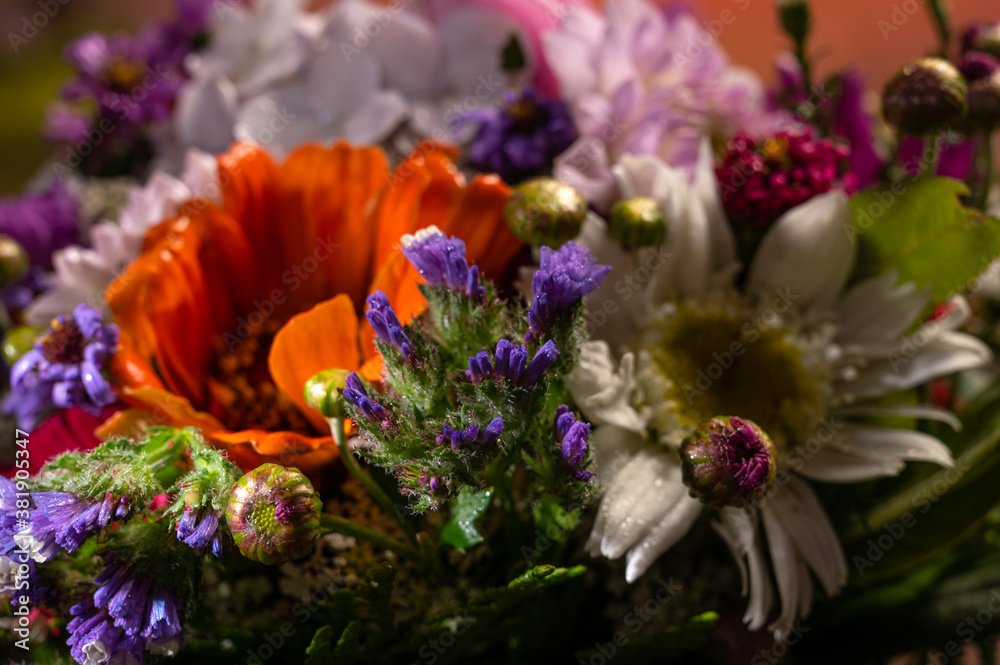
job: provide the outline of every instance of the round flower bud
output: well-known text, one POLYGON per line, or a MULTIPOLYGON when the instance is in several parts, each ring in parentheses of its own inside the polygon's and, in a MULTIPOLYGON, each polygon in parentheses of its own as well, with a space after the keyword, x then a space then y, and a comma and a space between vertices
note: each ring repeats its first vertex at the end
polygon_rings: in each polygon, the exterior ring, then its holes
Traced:
POLYGON ((538 177, 516 186, 504 209, 505 218, 511 230, 518 238, 531 245, 557 248, 578 235, 588 212, 587 202, 575 189, 550 177, 538 177))
POLYGON ((2 358, 9 368, 23 355, 34 347, 36 339, 43 331, 29 326, 19 326, 9 330, 3 338, 2 351, 2 358))
POLYGON ((308 405, 318 411, 326 418, 345 418, 347 414, 341 392, 346 386, 346 380, 350 372, 344 369, 329 369, 318 372, 306 382, 304 389, 304 396, 308 405))
POLYGON ((963 53, 974 51, 987 53, 1000 60, 1000 22, 993 23, 981 22, 971 26, 964 31, 962 37, 962 47, 963 53))
POLYGON ((972 130, 989 132, 1000 126, 1000 71, 989 76, 969 83, 969 108, 968 123, 972 130))
POLYGON ((247 558, 271 565, 303 557, 310 553, 319 534, 321 501, 309 480, 298 469, 267 463, 241 477, 232 490, 226 513, 226 520, 236 545, 247 558))
POLYGON ((616 202, 610 212, 608 227, 608 236, 627 248, 634 249, 661 245, 665 241, 667 233, 667 223, 664 211, 661 205, 653 199, 645 197, 637 197, 616 202))
POLYGON ((734 417, 713 417, 702 423, 692 435, 683 440, 680 449, 683 480, 690 490, 692 496, 713 507, 740 506, 757 501, 764 497, 774 482, 777 468, 777 452, 767 434, 751 421, 734 417))
POLYGON ((964 79, 956 67, 947 61, 939 58, 921 58, 903 67, 885 86, 882 97, 883 109, 886 120, 894 125, 904 134, 922 136, 959 121, 964 117, 967 109, 967 87, 964 79))
POLYGON ((22 279, 27 272, 30 265, 30 260, 22 246, 10 236, 0 235, 0 288, 12 285, 22 279))

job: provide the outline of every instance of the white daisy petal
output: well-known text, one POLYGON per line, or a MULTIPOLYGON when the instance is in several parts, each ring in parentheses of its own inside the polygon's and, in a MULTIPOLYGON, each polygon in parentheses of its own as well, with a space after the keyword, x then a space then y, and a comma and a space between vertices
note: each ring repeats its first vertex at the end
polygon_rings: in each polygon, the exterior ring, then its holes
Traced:
POLYGON ((934 437, 919 431, 856 425, 847 425, 830 444, 846 453, 869 459, 928 461, 947 467, 954 466, 954 460, 948 447, 934 437))
POLYGON ((620 471, 601 502, 599 512, 604 521, 601 554, 610 559, 616 559, 645 537, 649 530, 668 514, 680 498, 686 496, 686 488, 680 480, 680 464, 666 451, 649 446, 637 453, 620 471))
POLYGON ((834 387, 838 395, 846 401, 879 396, 892 392, 911 388, 925 383, 932 379, 962 370, 984 366, 992 359, 992 353, 988 346, 973 336, 948 330, 942 330, 921 346, 916 345, 917 338, 903 343, 881 360, 867 364, 860 371, 855 380, 838 382, 834 387))
POLYGON ((860 282, 849 290, 837 305, 839 316, 837 342, 842 345, 874 343, 883 343, 897 340, 909 327, 928 303, 931 295, 931 288, 917 289, 915 284, 910 282, 896 286, 899 272, 891 271, 882 275, 860 282))
POLYGON ((799 588, 798 563, 795 552, 782 521, 767 505, 762 511, 762 521, 768 544, 772 565, 781 601, 781 614, 768 628, 774 632, 776 639, 780 640, 791 628, 798 615, 798 602, 801 595, 799 588))
POLYGON ((780 520, 785 533, 797 552, 816 574, 828 595, 834 595, 847 580, 847 566, 837 535, 825 511, 809 484, 791 475, 788 483, 781 487, 770 496, 764 509, 765 519, 768 512, 780 520))
MULTIPOLYGON (((595 468, 598 475, 596 480, 606 494, 614 485, 621 471, 636 454, 648 444, 637 434, 609 425, 595 428, 589 439, 589 445, 594 455, 595 468)), ((600 556, 607 516, 599 509, 586 547, 593 556, 600 556)))
POLYGON ((755 538, 747 556, 750 581, 750 595, 747 608, 743 620, 750 631, 756 631, 765 625, 773 604, 773 592, 768 574, 765 556, 760 538, 755 538))
POLYGON ((798 572, 800 595, 798 602, 799 608, 799 616, 802 618, 807 617, 811 611, 813 599, 813 586, 808 567, 803 559, 799 559, 798 572))
POLYGON ((766 233, 750 267, 747 283, 749 293, 766 294, 779 289, 789 289, 801 299, 797 303, 801 308, 822 307, 831 304, 840 292, 852 268, 855 249, 843 229, 852 222, 847 196, 841 191, 835 190, 815 197, 783 214, 766 233))
POLYGON ((905 466, 904 461, 893 459, 878 459, 861 457, 830 448, 822 448, 795 468, 798 473, 813 480, 834 483, 854 483, 881 477, 896 476, 905 466))
POLYGON ((629 551, 627 560, 626 581, 635 582, 657 558, 684 537, 701 514, 704 506, 701 502, 689 496, 680 478, 679 466, 676 478, 663 479, 667 482, 675 482, 680 492, 674 505, 648 533, 637 546, 629 551))
POLYGON ((736 261, 735 239, 724 211, 719 189, 718 180, 714 168, 714 155, 709 136, 704 136, 700 142, 698 163, 695 170, 694 193, 705 212, 709 228, 711 265, 714 270, 723 270, 736 261))
POLYGON ((644 420, 630 404, 630 398, 635 389, 634 372, 634 356, 627 353, 622 359, 620 367, 616 368, 607 344, 601 340, 581 344, 579 361, 567 378, 567 384, 576 401, 583 412, 592 423, 613 425, 642 434, 646 431, 644 420))
POLYGON ((941 408, 923 404, 919 405, 892 405, 888 406, 864 405, 844 406, 832 410, 832 416, 885 416, 932 420, 945 423, 957 431, 961 430, 963 424, 952 412, 941 408))

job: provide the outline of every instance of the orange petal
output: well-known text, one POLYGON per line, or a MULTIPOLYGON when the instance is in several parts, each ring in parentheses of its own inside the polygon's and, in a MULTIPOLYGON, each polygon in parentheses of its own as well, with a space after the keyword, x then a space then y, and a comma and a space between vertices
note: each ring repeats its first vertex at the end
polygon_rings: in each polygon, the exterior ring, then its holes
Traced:
POLYGON ((143 253, 108 289, 105 296, 110 308, 121 328, 123 341, 151 366, 155 367, 167 386, 173 391, 196 401, 203 399, 204 387, 202 378, 211 353, 210 343, 212 332, 209 316, 210 298, 204 272, 201 267, 199 253, 202 244, 199 233, 187 219, 161 224, 169 231, 152 247, 143 253))
POLYGON ((305 382, 319 371, 332 368, 356 370, 360 364, 357 331, 358 322, 352 300, 347 295, 341 294, 314 307, 308 311, 293 317, 277 333, 272 344, 268 361, 271 376, 278 388, 286 393, 320 432, 330 427, 324 417, 306 404, 303 394, 305 382))
POLYGON ((463 239, 466 244, 469 263, 478 265, 483 274, 493 280, 500 279, 510 261, 522 247, 522 243, 508 229, 502 210, 510 195, 510 188, 496 175, 478 175, 463 192, 457 204, 446 221, 438 224, 442 231, 463 239))
POLYGON ((192 426, 207 432, 223 429, 223 425, 215 418, 194 408, 189 400, 167 391, 146 386, 135 388, 122 388, 121 393, 122 401, 131 408, 111 417, 102 427, 108 431, 113 431, 115 427, 126 426, 134 422, 142 413, 148 420, 147 426, 172 426, 181 427, 192 426))
POLYGON ((217 447, 226 450, 227 456, 243 470, 248 471, 268 462, 297 468, 317 483, 322 470, 340 455, 332 436, 314 438, 290 432, 270 432, 259 430, 246 430, 237 432, 217 431, 206 436, 207 440, 217 447))
POLYGON ((286 255, 289 278, 303 287, 297 298, 317 300, 344 292, 360 303, 363 298, 372 272, 372 256, 375 234, 372 215, 387 178, 387 164, 384 154, 378 148, 353 148, 344 142, 329 148, 309 144, 295 150, 279 169, 279 206, 282 227, 295 243, 291 255, 286 255))
POLYGON ((376 353, 375 355, 366 360, 359 371, 362 377, 372 382, 381 382, 384 369, 384 360, 380 354, 376 353))

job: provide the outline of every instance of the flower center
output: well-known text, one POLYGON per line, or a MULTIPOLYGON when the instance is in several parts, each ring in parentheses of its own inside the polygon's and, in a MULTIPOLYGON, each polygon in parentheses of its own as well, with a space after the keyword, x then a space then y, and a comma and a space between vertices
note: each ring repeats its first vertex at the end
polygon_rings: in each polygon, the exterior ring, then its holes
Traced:
POLYGON ((268 431, 289 431, 314 436, 315 431, 293 401, 275 386, 268 369, 267 360, 272 341, 283 322, 278 320, 267 320, 259 327, 252 329, 250 336, 230 349, 221 339, 216 340, 216 351, 209 370, 210 411, 230 430, 261 429, 268 431))
MULTIPOLYGON (((656 371, 667 380, 656 385, 665 386, 667 402, 677 425, 688 432, 705 420, 723 414, 751 420, 761 427, 780 449, 792 440, 803 440, 814 434, 823 415, 829 388, 826 364, 813 357, 808 343, 774 317, 766 317, 773 326, 746 310, 706 309, 704 305, 694 306, 682 305, 661 323, 646 348, 655 362, 656 371)), ((736 446, 734 463, 749 480, 756 472, 756 449, 736 446)))
POLYGON ((87 342, 75 321, 69 320, 62 322, 53 319, 50 330, 39 338, 41 345, 41 352, 46 361, 51 363, 78 364, 84 359, 84 352, 87 342))
POLYGON ((506 106, 506 111, 513 121, 513 130, 517 133, 524 134, 528 134, 532 132, 545 121, 545 113, 539 105, 532 99, 528 97, 522 96, 506 106))
POLYGON ((128 93, 138 87, 144 77, 145 69, 140 63, 120 57, 115 57, 107 66, 104 72, 104 77, 109 87, 118 92, 128 93))

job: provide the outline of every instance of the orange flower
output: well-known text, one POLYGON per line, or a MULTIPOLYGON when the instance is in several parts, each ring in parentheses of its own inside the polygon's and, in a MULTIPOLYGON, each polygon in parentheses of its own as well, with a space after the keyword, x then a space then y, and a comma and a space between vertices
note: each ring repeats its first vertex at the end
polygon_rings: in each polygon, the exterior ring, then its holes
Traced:
POLYGON ((121 330, 121 346, 111 370, 124 401, 131 407, 104 423, 101 435, 133 435, 137 428, 154 424, 200 427, 209 441, 227 451, 246 470, 268 461, 297 466, 311 476, 338 454, 323 417, 306 405, 302 393, 305 381, 320 370, 335 367, 359 371, 374 381, 382 368, 369 325, 359 325, 365 296, 378 288, 385 291, 403 322, 426 307, 417 289, 418 276, 399 251, 400 236, 432 224, 466 241, 470 262, 477 262, 486 275, 499 276, 521 245, 507 230, 501 213, 510 189, 495 176, 479 176, 468 185, 452 163, 454 152, 432 144, 423 144, 392 173, 381 150, 371 148, 303 146, 278 165, 256 145, 243 143, 218 158, 224 205, 192 200, 147 234, 142 255, 109 287, 106 298, 121 330))

